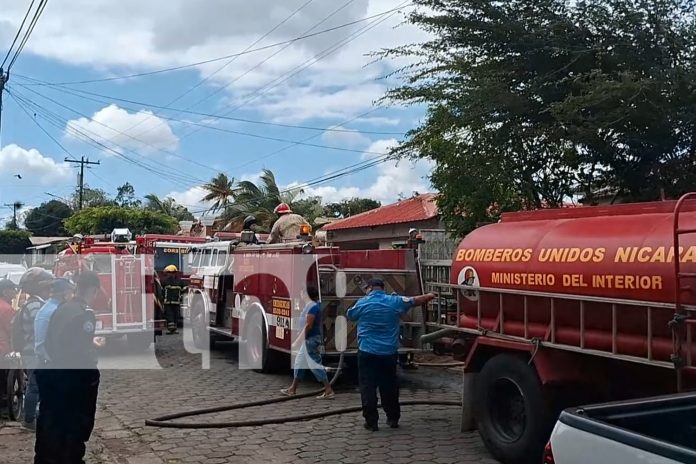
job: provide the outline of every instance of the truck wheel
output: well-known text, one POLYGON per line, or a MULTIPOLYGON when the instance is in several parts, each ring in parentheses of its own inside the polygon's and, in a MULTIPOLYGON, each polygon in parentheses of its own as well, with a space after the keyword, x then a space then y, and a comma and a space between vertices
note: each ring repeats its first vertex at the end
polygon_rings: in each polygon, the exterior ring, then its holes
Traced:
POLYGON ((266 322, 259 311, 254 311, 249 317, 248 321, 245 321, 245 346, 247 359, 250 365, 262 367, 253 370, 256 372, 263 373, 268 373, 272 372, 276 369, 279 353, 269 348, 268 343, 266 322), (250 340, 261 340, 261 343, 249 343, 250 340))
POLYGON ((534 369, 524 358, 509 354, 501 354, 492 358, 485 364, 478 377, 475 392, 476 419, 479 432, 488 449, 495 458, 506 464, 531 463, 541 462, 544 445, 548 440, 553 426, 549 406, 545 400, 542 386, 534 369))
POLYGON ((127 334, 127 340, 128 348, 133 352, 143 352, 149 349, 154 340, 154 335, 148 331, 144 333, 137 333, 127 334))
POLYGON ((202 299, 199 297, 194 300, 190 313, 190 320, 192 331, 192 336, 194 345, 197 349, 204 350, 212 349, 212 342, 208 330, 204 304, 202 299))
POLYGON ((19 369, 10 369, 6 379, 7 405, 8 415, 11 421, 18 421, 22 414, 23 407, 25 382, 24 375, 24 371, 19 369))

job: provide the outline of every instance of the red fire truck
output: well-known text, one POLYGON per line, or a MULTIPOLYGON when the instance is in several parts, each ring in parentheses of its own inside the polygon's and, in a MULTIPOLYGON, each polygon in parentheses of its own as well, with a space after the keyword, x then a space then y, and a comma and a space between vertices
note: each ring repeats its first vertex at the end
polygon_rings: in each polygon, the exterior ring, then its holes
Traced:
MULTIPOLYGON (((191 323, 194 342, 201 348, 206 348, 206 334, 210 332, 212 342, 216 336, 238 339, 241 347, 246 347, 247 363, 261 371, 272 369, 284 361, 287 367, 293 335, 298 329, 298 317, 304 304, 302 297, 308 284, 314 284, 319 288, 322 305, 322 319, 326 356, 331 357, 337 354, 337 343, 342 343, 342 337, 336 338, 337 326, 344 327, 346 310, 359 298, 364 296, 363 284, 371 277, 384 278, 388 291, 406 295, 420 295, 422 286, 413 249, 347 251, 327 246, 316 246, 309 242, 300 242, 266 245, 250 245, 243 242, 219 241, 194 246, 191 258, 192 273, 188 295, 184 307, 185 316, 191 323), (262 340, 252 346, 247 346, 251 340, 262 340)), ((345 327, 347 353, 356 352, 355 326, 348 321, 345 327)), ((412 350, 417 339, 403 339, 403 355, 412 350)), ((418 326, 422 323, 409 319, 404 321, 405 327, 418 326)))
POLYGON ((188 278, 190 274, 187 257, 192 245, 205 243, 206 239, 202 237, 196 237, 176 235, 152 234, 145 234, 136 237, 136 242, 135 253, 151 255, 154 257, 153 265, 155 271, 161 279, 164 268, 170 265, 175 265, 183 278, 188 278))
MULTIPOLYGON (((696 203, 694 194, 679 201, 538 211, 504 214, 501 222, 479 228, 462 240, 452 262, 451 284, 438 286, 442 290, 455 290, 456 302, 441 301, 429 315, 427 325, 435 332, 422 338, 425 343, 445 336, 455 340, 451 349, 465 364, 463 425, 472 417, 489 451, 504 463, 541 462, 542 452, 561 408, 593 402, 671 393, 696 387, 696 354, 692 342, 696 305, 696 203)), ((589 463, 593 450, 587 450, 589 463)))
POLYGON ((75 236, 66 248, 57 255, 53 273, 58 277, 76 275, 83 270, 91 270, 99 274, 102 286, 101 291, 93 305, 97 322, 96 335, 107 337, 126 336, 130 347, 137 349, 147 349, 154 340, 154 336, 160 334, 165 325, 165 321, 155 319, 154 300, 149 276, 153 274, 152 255, 133 253, 134 243, 130 241, 130 232, 126 229, 116 229, 112 235, 111 241, 98 241, 90 237, 75 236))

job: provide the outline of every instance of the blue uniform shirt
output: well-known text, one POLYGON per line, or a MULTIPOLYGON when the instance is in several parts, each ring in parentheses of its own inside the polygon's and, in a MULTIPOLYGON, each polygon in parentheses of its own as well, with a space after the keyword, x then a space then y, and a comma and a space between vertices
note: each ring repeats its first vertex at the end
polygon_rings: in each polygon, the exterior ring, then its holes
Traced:
POLYGON ((414 304, 414 298, 395 295, 387 295, 383 290, 374 290, 368 295, 358 300, 354 306, 348 310, 346 315, 349 320, 357 321, 357 333, 359 350, 365 352, 378 355, 391 355, 397 353, 399 348, 400 320, 401 315, 407 312, 414 304))
POLYGON ((34 331, 35 353, 40 359, 49 360, 45 346, 50 320, 53 314, 61 303, 58 299, 51 298, 46 301, 37 314, 34 324, 34 331))
POLYGON ((319 302, 310 301, 305 307, 302 312, 300 317, 300 321, 301 327, 305 327, 306 322, 306 318, 308 314, 314 315, 314 321, 312 327, 309 332, 305 334, 305 338, 309 338, 315 336, 321 335, 321 306, 319 302))

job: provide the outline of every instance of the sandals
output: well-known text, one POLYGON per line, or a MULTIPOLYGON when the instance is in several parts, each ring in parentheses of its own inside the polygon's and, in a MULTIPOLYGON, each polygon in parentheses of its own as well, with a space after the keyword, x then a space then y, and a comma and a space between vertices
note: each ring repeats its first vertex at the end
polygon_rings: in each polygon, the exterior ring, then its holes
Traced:
POLYGON ((280 390, 280 393, 285 396, 293 396, 297 393, 293 391, 292 392, 289 388, 285 388, 280 390))
POLYGON ((326 399, 326 400, 330 399, 334 399, 335 395, 334 391, 330 393, 323 393, 315 398, 318 399, 326 399))

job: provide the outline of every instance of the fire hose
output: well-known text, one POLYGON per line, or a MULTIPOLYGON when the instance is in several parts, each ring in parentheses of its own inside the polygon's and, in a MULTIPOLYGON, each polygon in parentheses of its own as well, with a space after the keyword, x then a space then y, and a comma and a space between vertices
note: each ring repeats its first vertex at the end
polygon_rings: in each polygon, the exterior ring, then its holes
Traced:
MULTIPOLYGON (((317 412, 304 413, 296 415, 237 421, 213 422, 171 422, 174 420, 189 417, 194 417, 234 410, 245 409, 311 397, 321 393, 323 388, 306 393, 260 400, 192 410, 160 416, 155 418, 146 420, 145 425, 154 427, 182 429, 203 429, 248 427, 304 421, 362 411, 362 406, 353 406, 317 412)), ((462 402, 449 400, 408 400, 399 402, 402 406, 425 405, 460 406, 462 402)), ((333 385, 339 377, 343 366, 343 352, 339 358, 339 366, 329 384, 333 385)))

